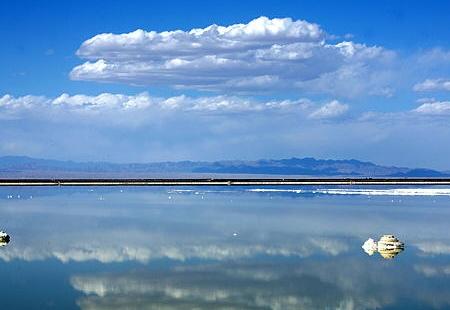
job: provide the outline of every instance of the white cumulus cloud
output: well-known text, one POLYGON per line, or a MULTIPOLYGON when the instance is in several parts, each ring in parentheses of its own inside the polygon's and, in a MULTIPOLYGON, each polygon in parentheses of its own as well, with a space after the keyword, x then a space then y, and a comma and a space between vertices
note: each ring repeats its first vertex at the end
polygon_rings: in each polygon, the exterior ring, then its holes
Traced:
POLYGON ((275 18, 259 17, 245 24, 236 24, 228 26, 211 25, 205 28, 198 28, 187 31, 178 30, 158 32, 139 29, 133 32, 120 34, 105 33, 99 34, 83 42, 77 52, 78 56, 87 61, 75 67, 70 73, 71 79, 125 83, 141 85, 165 85, 177 88, 190 88, 202 90, 268 91, 278 89, 295 89, 319 92, 338 93, 344 96, 358 96, 366 93, 384 96, 390 81, 387 64, 395 57, 395 53, 380 47, 351 42, 327 43, 325 32, 316 24, 289 18, 275 18), (340 89, 346 82, 353 84, 353 91, 340 89))
POLYGON ((341 103, 336 100, 334 100, 324 105, 312 112, 309 116, 312 118, 321 119, 328 118, 332 118, 340 116, 345 113, 349 109, 348 105, 344 104, 341 103))
POLYGON ((413 90, 418 92, 435 91, 450 91, 450 80, 446 79, 426 79, 426 80, 420 83, 418 83, 414 85, 413 90))
POLYGON ((450 101, 438 101, 434 102, 430 102, 424 103, 414 110, 414 112, 425 115, 435 115, 433 116, 446 115, 444 116, 450 115, 450 101))
POLYGON ((122 111, 141 113, 168 112, 166 113, 181 111, 217 113, 224 113, 229 112, 236 113, 240 112, 279 111, 286 111, 303 115, 314 114, 320 114, 320 118, 333 118, 347 111, 348 106, 334 101, 322 105, 305 98, 293 100, 275 100, 259 101, 249 97, 227 96, 223 95, 202 97, 191 97, 182 95, 164 98, 151 96, 146 92, 133 95, 104 93, 94 96, 82 94, 71 95, 64 93, 55 98, 29 95, 20 97, 15 97, 8 94, 0 97, 0 109, 3 118, 16 118, 26 115, 30 117, 55 117, 54 113, 69 112, 82 112, 83 116, 94 115, 98 112, 118 113, 122 111), (36 114, 28 113, 38 111, 49 111, 51 114, 41 113, 36 114))

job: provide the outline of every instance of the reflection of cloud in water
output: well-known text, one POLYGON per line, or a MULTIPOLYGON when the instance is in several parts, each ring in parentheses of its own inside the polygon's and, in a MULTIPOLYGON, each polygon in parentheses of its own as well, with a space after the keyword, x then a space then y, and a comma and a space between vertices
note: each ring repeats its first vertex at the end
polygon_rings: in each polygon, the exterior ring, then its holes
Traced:
MULTIPOLYGON (((325 263, 314 262, 303 264, 295 271, 304 274, 315 275, 325 282, 335 284, 361 303, 353 309, 374 309, 382 308, 387 305, 406 300, 415 304, 420 308, 441 308, 444 306, 450 306, 450 286, 436 287, 424 279, 422 275, 416 272, 416 267, 404 262, 400 263, 397 261, 384 261, 383 264, 377 263, 377 260, 370 260, 365 262, 354 258, 348 259, 341 258, 328 261, 325 263), (371 307, 365 307, 365 300, 370 301, 371 307)), ((392 307, 395 308, 409 308, 407 307, 392 307)))
POLYGON ((61 244, 48 247, 38 248, 30 247, 20 248, 16 247, 10 251, 0 252, 0 259, 6 261, 10 261, 14 259, 20 259, 28 261, 39 260, 50 258, 55 258, 65 263, 70 261, 81 262, 93 260, 104 263, 134 261, 145 263, 153 259, 168 258, 174 260, 183 261, 194 258, 219 260, 236 259, 258 255, 308 257, 315 254, 330 255, 335 256, 348 250, 348 245, 342 241, 319 237, 315 238, 298 239, 298 244, 293 244, 285 243, 278 246, 259 244, 235 244, 224 241, 213 244, 203 244, 165 245, 167 246, 156 245, 153 247, 142 244, 141 246, 105 244, 81 244, 77 243, 66 245, 61 244))
POLYGON ((316 254, 337 256, 350 250, 350 242, 367 239, 367 233, 381 233, 394 227, 397 233, 414 241, 422 252, 438 254, 450 253, 450 247, 445 239, 448 224, 446 219, 449 215, 445 208, 434 208, 431 213, 428 208, 414 209, 413 213, 405 214, 405 209, 377 204, 372 208, 363 198, 352 197, 351 202, 330 197, 312 198, 270 197, 239 192, 209 193, 202 200, 200 195, 171 192, 171 200, 167 199, 167 192, 147 191, 128 193, 104 193, 105 201, 98 201, 98 193, 90 193, 34 198, 28 201, 7 201, 0 211, 0 216, 20 218, 21 226, 13 227, 15 243, 0 250, 0 258, 6 261, 21 259, 29 261, 56 258, 63 262, 79 262, 93 260, 105 263, 132 261, 145 263, 153 259, 166 258, 182 261, 193 258, 223 260, 265 255, 308 257, 316 254), (416 229, 425 218, 434 225, 422 225, 420 232, 416 229), (438 240, 442 241, 434 247, 430 246, 438 240), (379 217, 378 221, 366 220, 379 217), (64 207, 58 206, 63 199, 64 207), (39 223, 39 225, 30 225, 26 223, 39 223))
POLYGON ((347 251, 348 249, 348 245, 342 242, 335 239, 327 238, 314 238, 316 239, 311 239, 311 241, 313 245, 318 247, 319 248, 324 252, 329 254, 335 256, 347 251))
POLYGON ((450 255, 450 243, 448 243, 441 241, 429 240, 431 241, 426 241, 418 242, 414 245, 424 254, 429 255, 450 255))
POLYGON ((415 271, 427 277, 429 277, 450 276, 450 265, 443 266, 439 266, 420 264, 422 265, 415 265, 414 268, 415 271))
POLYGON ((436 292, 426 282, 422 282, 415 277, 420 276, 406 266, 391 264, 380 264, 373 261, 366 262, 351 258, 335 258, 327 261, 308 259, 300 261, 290 260, 282 264, 275 260, 268 262, 248 261, 244 263, 230 263, 224 262, 208 265, 181 266, 166 270, 139 270, 123 273, 89 274, 72 276, 71 281, 72 287, 86 295, 79 300, 79 304, 83 310, 103 308, 119 309, 127 305, 128 309, 154 308, 171 309, 197 308, 202 309, 214 308, 241 309, 245 308, 266 309, 378 309, 389 305, 398 306, 405 298, 427 307, 439 307, 450 305, 449 288, 443 288, 438 292, 439 297, 435 300, 436 292))
POLYGON ((195 267, 191 270, 187 268, 165 273, 137 273, 118 275, 88 276, 76 276, 71 279, 72 287, 90 296, 81 299, 79 303, 82 309, 96 309, 100 306, 119 310, 125 304, 129 309, 148 308, 179 309, 192 308, 208 309, 212 307, 222 309, 262 308, 277 309, 312 309, 334 303, 336 293, 331 286, 318 283, 317 279, 306 277, 290 277, 291 285, 286 285, 286 270, 280 271, 261 270, 251 267, 247 271, 245 267, 229 266, 206 266, 202 268, 195 267), (320 293, 314 289, 321 287, 322 293, 327 293, 327 297, 321 299, 313 297, 320 293), (237 274, 232 272, 237 269, 237 274))
POLYGON ((433 271, 415 266, 433 266, 433 260, 444 259, 443 254, 450 254, 448 224, 450 209, 446 208, 447 200, 436 198, 437 203, 432 206, 428 197, 404 198, 405 203, 394 207, 387 198, 319 196, 310 197, 244 193, 206 193, 202 195, 175 193, 160 192, 148 190, 131 194, 104 193, 105 200, 98 200, 98 193, 66 195, 34 198, 28 201, 7 201, 0 209, 0 218, 9 220, 8 229, 14 236, 14 242, 0 251, 0 259, 7 261, 18 259, 30 261, 49 259, 48 265, 71 262, 62 268, 75 274, 71 279, 71 285, 85 295, 78 301, 83 309, 209 308, 316 309, 324 308, 351 309, 375 309, 394 304, 402 298, 411 300, 415 298, 426 305, 450 305, 448 287, 437 289, 429 283, 434 279, 443 280, 431 275, 445 270, 442 264, 433 271), (393 261, 371 260, 360 252, 360 245, 371 234, 381 234, 391 230, 408 244, 408 251, 393 261), (89 270, 76 263, 88 261, 105 263, 120 262, 138 262, 143 264, 97 265, 99 273, 82 274, 79 270, 89 270), (171 259, 148 264, 154 260, 171 259), (133 271, 126 271, 127 266, 132 266, 133 271))
POLYGON ((103 195, 106 201, 97 201, 98 193, 67 196, 35 198, 31 201, 9 201, 0 212, 6 212, 20 218, 22 222, 39 223, 39 225, 24 225, 15 229, 15 244, 0 252, 0 259, 7 261, 18 259, 29 261, 55 258, 62 262, 72 262, 96 261, 104 263, 132 261, 146 263, 154 259, 167 258, 180 261, 195 258, 221 260, 244 258, 258 255, 306 257, 313 255, 338 255, 349 250, 347 236, 335 236, 333 225, 339 225, 333 215, 323 217, 321 212, 307 212, 311 207, 298 208, 296 202, 282 199, 275 209, 272 201, 259 196, 247 194, 244 200, 239 202, 241 193, 225 193, 215 194, 206 201, 195 195, 171 194, 173 198, 168 201, 166 192, 150 192, 126 194, 111 193, 103 195), (65 202, 64 207, 59 207, 62 197, 65 202), (237 199, 237 203, 230 203, 230 198, 237 199))

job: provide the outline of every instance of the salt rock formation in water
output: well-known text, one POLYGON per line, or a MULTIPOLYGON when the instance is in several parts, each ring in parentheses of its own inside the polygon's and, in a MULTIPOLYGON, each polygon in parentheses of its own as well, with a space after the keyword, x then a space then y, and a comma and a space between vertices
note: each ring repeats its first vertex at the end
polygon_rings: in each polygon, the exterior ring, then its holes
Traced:
POLYGON ((374 239, 370 238, 363 243, 362 247, 368 255, 372 255, 377 251, 383 258, 388 259, 392 259, 397 255, 404 250, 404 243, 402 242, 393 235, 383 235, 377 243, 374 239))
POLYGON ((7 245, 9 243, 10 239, 9 235, 3 231, 0 231, 0 247, 3 246, 7 245))

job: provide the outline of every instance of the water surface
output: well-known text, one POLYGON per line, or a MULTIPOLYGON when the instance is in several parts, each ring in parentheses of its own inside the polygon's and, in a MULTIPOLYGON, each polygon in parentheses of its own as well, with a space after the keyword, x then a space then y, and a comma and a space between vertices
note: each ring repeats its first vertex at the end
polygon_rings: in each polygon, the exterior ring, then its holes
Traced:
POLYGON ((377 194, 372 191, 331 192, 326 190, 278 190, 207 188, 184 190, 156 188, 93 188, 40 188, 2 189, 0 200, 0 228, 11 234, 11 242, 0 248, 0 303, 2 309, 295 309, 450 309, 450 195, 417 195, 417 191, 404 195, 389 191, 377 194), (386 233, 393 233, 406 244, 405 251, 389 260, 376 253, 370 257, 360 247, 368 237, 377 238, 386 233))

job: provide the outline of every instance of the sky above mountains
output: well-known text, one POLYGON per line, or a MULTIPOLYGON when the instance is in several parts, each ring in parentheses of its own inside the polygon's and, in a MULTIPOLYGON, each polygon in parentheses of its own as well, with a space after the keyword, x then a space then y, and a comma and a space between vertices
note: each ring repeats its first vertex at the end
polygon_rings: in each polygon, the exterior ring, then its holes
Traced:
POLYGON ((331 1, 303 2, 250 1, 243 3, 234 0, 212 5, 194 1, 149 3, 142 1, 123 2, 83 1, 53 2, 5 1, 0 4, 0 33, 4 41, 0 54, 0 155, 25 155, 44 158, 126 162, 275 158, 311 156, 322 158, 356 158, 384 164, 449 169, 450 143, 450 35, 448 28, 449 3, 445 1, 418 2, 382 1, 375 5, 368 1, 337 3, 331 1))

